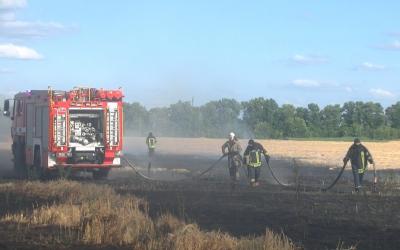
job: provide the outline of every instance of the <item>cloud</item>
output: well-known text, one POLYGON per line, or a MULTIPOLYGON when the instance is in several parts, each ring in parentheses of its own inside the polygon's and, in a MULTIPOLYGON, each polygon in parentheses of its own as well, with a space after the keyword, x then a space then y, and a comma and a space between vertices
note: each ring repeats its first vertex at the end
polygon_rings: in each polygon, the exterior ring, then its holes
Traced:
POLYGON ((6 68, 0 68, 0 74, 5 74, 14 72, 13 71, 13 70, 6 68))
POLYGON ((379 48, 383 49, 390 50, 400 51, 400 41, 396 40, 390 43, 379 46, 379 48))
POLYGON ((1 11, 0 9, 0 23, 1 23, 5 21, 15 20, 15 13, 11 11, 1 11))
POLYGON ((3 44, 0 44, 0 57, 5 58, 28 60, 35 60, 43 58, 43 56, 33 49, 23 46, 12 44, 16 41, 20 42, 25 40, 27 38, 33 38, 44 37, 58 33, 59 33, 68 29, 60 23, 54 22, 31 21, 19 20, 16 16, 17 9, 27 7, 27 0, 0 0, 0 38, 3 44))
POLYGON ((21 8, 26 6, 26 1, 19 0, 0 0, 0 34, 0 38, 4 38, 39 37, 43 37, 57 33, 67 30, 65 26, 59 23, 55 22, 29 21, 18 20, 16 17, 16 12, 15 8, 21 8))
POLYGON ((386 69, 386 67, 385 65, 377 64, 369 62, 365 62, 363 63, 357 67, 355 68, 359 70, 376 71, 381 71, 386 69))
POLYGON ((43 37, 60 32, 66 30, 66 27, 61 24, 54 22, 32 22, 13 20, 8 19, 4 20, 4 16, 2 22, 0 18, 0 37, 43 37))
POLYGON ((305 79, 295 79, 297 80, 293 80, 292 83, 294 86, 308 88, 316 87, 320 87, 321 83, 315 80, 305 79))
POLYGON ((22 8, 26 6, 27 5, 27 1, 25 0, 0 0, 0 9, 9 9, 22 8))
POLYGON ((349 93, 352 93, 353 92, 353 88, 348 86, 344 87, 344 90, 349 93))
POLYGON ((328 61, 329 60, 325 57, 314 55, 294 54, 291 59, 294 63, 304 65, 310 65, 327 63, 328 61))
POLYGON ((14 44, 9 43, 7 44, 0 44, 0 57, 13 59, 32 60, 36 60, 41 59, 44 57, 41 55, 33 49, 27 47, 14 45, 14 44))
POLYGON ((395 94, 387 90, 382 89, 378 88, 373 88, 369 90, 370 93, 376 97, 385 98, 391 98, 395 97, 395 94))

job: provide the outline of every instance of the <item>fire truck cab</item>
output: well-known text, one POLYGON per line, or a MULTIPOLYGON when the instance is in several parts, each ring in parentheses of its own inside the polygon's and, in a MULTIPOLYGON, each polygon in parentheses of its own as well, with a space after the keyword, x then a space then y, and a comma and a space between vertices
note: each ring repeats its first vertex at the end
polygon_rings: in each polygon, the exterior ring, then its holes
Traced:
POLYGON ((121 90, 108 90, 89 88, 75 88, 70 91, 56 91, 49 88, 48 90, 33 90, 16 94, 14 99, 4 101, 4 115, 10 117, 12 121, 11 136, 13 141, 12 148, 15 169, 20 173, 34 171, 42 177, 53 172, 70 170, 83 171, 91 171, 95 179, 106 178, 110 169, 114 167, 120 167, 123 138, 123 94, 121 90))

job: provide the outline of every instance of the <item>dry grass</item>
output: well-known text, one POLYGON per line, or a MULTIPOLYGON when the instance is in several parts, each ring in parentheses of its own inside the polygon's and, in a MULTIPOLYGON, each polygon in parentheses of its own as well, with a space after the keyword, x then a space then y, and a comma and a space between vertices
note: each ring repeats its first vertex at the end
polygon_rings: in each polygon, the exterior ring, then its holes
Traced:
POLYGON ((238 246, 237 249, 246 250, 246 249, 265 250, 270 250, 291 249, 295 249, 295 245, 293 244, 289 238, 288 238, 283 234, 277 234, 269 230, 265 230, 267 231, 263 237, 253 238, 245 238, 240 241, 238 246))
POLYGON ((11 233, 18 236, 14 239, 18 242, 28 239, 37 240, 32 236, 37 229, 46 229, 50 232, 39 237, 54 237, 46 241, 57 241, 60 245, 76 244, 102 246, 112 245, 117 246, 130 246, 134 249, 189 249, 193 250, 224 249, 240 249, 291 250, 296 248, 289 239, 282 235, 267 231, 265 236, 239 239, 224 233, 215 231, 205 232, 201 230, 194 224, 187 225, 172 215, 166 214, 153 221, 148 215, 147 203, 141 199, 130 196, 119 196, 111 187, 92 184, 83 184, 66 180, 46 183, 34 182, 25 182, 0 184, 0 194, 7 193, 6 197, 18 197, 22 200, 27 199, 48 200, 46 204, 39 204, 30 209, 7 214, 1 218, 0 225, 17 225, 11 233))

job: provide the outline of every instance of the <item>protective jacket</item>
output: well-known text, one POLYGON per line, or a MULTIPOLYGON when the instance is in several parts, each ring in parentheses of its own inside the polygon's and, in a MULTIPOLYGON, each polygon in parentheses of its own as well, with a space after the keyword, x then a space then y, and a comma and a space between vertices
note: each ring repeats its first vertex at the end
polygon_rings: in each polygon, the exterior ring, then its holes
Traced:
POLYGON ((157 141, 155 137, 153 136, 148 136, 146 140, 146 144, 147 144, 149 149, 154 149, 156 146, 157 141))
POLYGON ((262 166, 262 155, 268 155, 266 150, 265 149, 260 143, 255 142, 251 145, 248 145, 244 153, 244 158, 247 165, 251 167, 258 167, 262 166))
POLYGON ((373 164, 373 159, 370 153, 366 147, 361 144, 357 145, 358 144, 353 144, 349 149, 344 159, 344 162, 346 162, 350 159, 352 166, 358 168, 358 172, 363 174, 366 170, 368 165, 368 162, 372 164, 373 164))
POLYGON ((222 153, 224 154, 228 154, 229 156, 233 156, 241 153, 242 149, 240 145, 237 141, 238 140, 229 140, 223 144, 222 147, 222 153))
POLYGON ((229 140, 222 145, 222 153, 228 155, 228 159, 231 165, 233 164, 238 166, 239 165, 241 164, 242 160, 241 156, 242 148, 236 139, 232 140, 229 140))

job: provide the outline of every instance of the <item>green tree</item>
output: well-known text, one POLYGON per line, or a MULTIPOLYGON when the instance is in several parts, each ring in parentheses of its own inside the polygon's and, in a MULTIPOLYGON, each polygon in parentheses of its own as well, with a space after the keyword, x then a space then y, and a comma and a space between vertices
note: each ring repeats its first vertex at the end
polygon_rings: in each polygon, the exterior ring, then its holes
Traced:
POLYGON ((291 137, 305 137, 307 134, 307 127, 305 122, 303 118, 296 116, 296 108, 292 105, 288 104, 284 104, 275 114, 274 118, 274 122, 273 126, 275 130, 282 131, 282 136, 286 138, 291 137))
POLYGON ((240 121, 239 116, 241 112, 241 104, 233 99, 222 99, 218 101, 212 101, 207 103, 200 108, 201 118, 203 126, 203 129, 205 136, 214 137, 225 137, 229 131, 236 131, 239 127, 240 121))
POLYGON ((171 136, 175 134, 172 131, 172 124, 170 120, 170 115, 169 108, 164 107, 162 108, 153 108, 149 110, 149 130, 153 131, 156 135, 161 136, 171 136))
POLYGON ((397 103, 391 106, 386 109, 386 114, 388 122, 388 125, 393 128, 400 129, 400 102, 397 102, 397 103))
POLYGON ((250 129, 254 130, 259 123, 265 123, 272 124, 273 122, 275 112, 277 111, 279 107, 275 100, 271 99, 265 99, 261 97, 259 98, 251 99, 250 101, 242 103, 243 109, 243 120, 250 129))
POLYGON ((342 136, 340 129, 341 129, 342 118, 341 117, 341 109, 340 105, 327 105, 321 112, 321 128, 322 134, 320 135, 327 137, 338 137, 342 136))
POLYGON ((306 107, 297 107, 287 104, 280 106, 272 99, 265 99, 261 97, 240 103, 233 99, 223 99, 216 101, 211 101, 199 107, 192 106, 190 102, 184 102, 180 101, 167 107, 155 108, 148 110, 138 103, 124 103, 124 124, 127 132, 137 135, 144 135, 151 131, 163 136, 180 136, 195 137, 199 136, 214 137, 225 137, 229 131, 234 131, 239 135, 246 135, 246 137, 269 138, 281 138, 318 136, 325 137, 360 136, 376 139, 392 139, 400 137, 400 102, 388 107, 385 112, 381 104, 372 102, 347 102, 342 105, 328 105, 321 110, 317 104, 312 103, 306 107))
POLYGON ((321 136, 321 129, 322 131, 321 122, 321 115, 320 106, 319 108, 318 104, 312 103, 308 105, 308 111, 309 109, 308 116, 308 120, 306 120, 307 127, 309 128, 310 134, 312 136, 316 137, 321 136))
POLYGON ((145 107, 136 102, 132 103, 124 103, 124 122, 125 132, 129 134, 138 135, 142 135, 146 134, 148 129, 149 123, 149 116, 148 112, 145 107))
POLYGON ((177 136, 183 136, 188 137, 199 136, 201 133, 200 129, 199 110, 198 108, 192 106, 190 102, 185 102, 179 101, 178 103, 172 104, 169 108, 169 120, 172 127, 170 129, 170 134, 177 136))
POLYGON ((376 129, 384 125, 385 119, 385 115, 384 110, 381 104, 377 103, 369 102, 363 104, 362 109, 362 116, 361 114, 362 120, 362 125, 367 128, 376 129))

